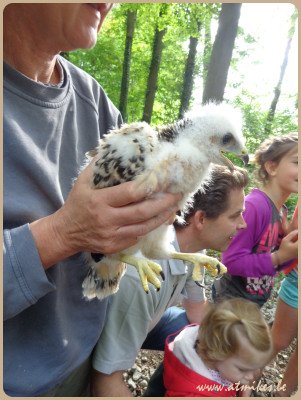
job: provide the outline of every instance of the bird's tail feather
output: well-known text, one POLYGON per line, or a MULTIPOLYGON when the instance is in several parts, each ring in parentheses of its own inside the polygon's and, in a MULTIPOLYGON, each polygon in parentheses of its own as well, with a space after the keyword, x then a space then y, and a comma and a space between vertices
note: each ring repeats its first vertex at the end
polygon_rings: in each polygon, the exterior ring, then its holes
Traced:
POLYGON ((86 277, 83 282, 82 286, 83 290, 83 295, 87 300, 91 300, 95 298, 101 300, 112 294, 116 293, 118 290, 120 281, 125 272, 126 268, 125 264, 119 261, 107 258, 103 258, 99 263, 92 262, 92 265, 86 277))

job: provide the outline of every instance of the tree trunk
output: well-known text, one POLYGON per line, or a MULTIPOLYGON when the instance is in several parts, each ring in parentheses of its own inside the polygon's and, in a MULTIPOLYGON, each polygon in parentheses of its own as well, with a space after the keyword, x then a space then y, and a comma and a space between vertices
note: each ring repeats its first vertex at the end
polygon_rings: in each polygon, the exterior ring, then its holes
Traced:
POLYGON ((122 76, 120 96, 119 103, 119 109, 123 118, 126 123, 127 119, 127 109, 128 93, 130 77, 131 53, 135 27, 137 15, 137 11, 127 11, 127 27, 125 47, 124 53, 123 68, 123 72, 122 76))
POLYGON ((194 37, 190 37, 189 52, 186 61, 184 76, 182 92, 181 94, 179 116, 180 120, 184 116, 185 112, 189 109, 189 105, 192 93, 193 86, 194 82, 194 74, 198 42, 198 38, 194 37))
POLYGON ((206 82, 209 64, 211 51, 212 48, 211 43, 211 21, 212 17, 210 14, 210 17, 207 17, 204 24, 204 39, 203 60, 203 85, 205 88, 205 82, 206 82))
POLYGON ((218 29, 213 46, 203 96, 203 104, 210 100, 214 100, 218 102, 222 101, 226 85, 228 72, 232 55, 235 40, 237 33, 239 17, 240 17, 241 4, 237 3, 223 3, 219 19, 219 24, 218 29))
POLYGON ((152 114, 155 96, 157 88, 157 83, 163 47, 163 38, 167 30, 166 28, 159 30, 157 26, 155 33, 153 45, 152 58, 149 73, 146 92, 145 102, 142 120, 150 123, 151 121, 152 114))
POLYGON ((281 92, 281 88, 288 61, 289 51, 290 51, 292 39, 295 31, 295 23, 296 19, 294 13, 291 19, 291 25, 288 36, 288 39, 284 55, 283 61, 281 66, 279 79, 277 84, 274 90, 274 97, 271 103, 268 113, 265 126, 265 134, 270 135, 273 122, 277 105, 281 92))

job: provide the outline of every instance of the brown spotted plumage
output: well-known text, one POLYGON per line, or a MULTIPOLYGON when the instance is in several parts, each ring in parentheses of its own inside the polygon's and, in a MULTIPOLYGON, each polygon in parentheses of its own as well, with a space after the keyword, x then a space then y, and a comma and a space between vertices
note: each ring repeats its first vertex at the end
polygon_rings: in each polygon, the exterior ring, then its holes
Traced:
MULTIPOLYGON (((124 125, 119 129, 110 131, 101 141, 96 151, 97 157, 94 167, 91 184, 93 188, 98 189, 113 186, 129 181, 135 181, 137 186, 143 185, 148 193, 153 193, 157 187, 162 187, 173 193, 181 192, 184 197, 178 207, 183 210, 195 191, 201 186, 203 180, 208 174, 210 163, 225 163, 232 169, 232 164, 223 156, 222 152, 233 152, 239 155, 245 154, 244 141, 241 131, 241 119, 239 113, 228 105, 210 103, 202 108, 198 114, 192 115, 172 125, 154 129, 145 122, 124 125)), ((159 289, 161 284, 157 277, 162 271, 160 266, 150 259, 178 258, 189 261, 195 264, 193 277, 196 281, 200 279, 201 265, 205 265, 213 273, 225 272, 225 267, 218 264, 218 260, 205 256, 176 253, 169 243, 170 227, 167 223, 139 239, 137 245, 131 247, 120 253, 107 256, 92 254, 90 258, 92 268, 83 283, 83 294, 88 299, 97 298, 101 299, 117 291, 120 280, 125 271, 125 264, 131 264, 137 268, 144 288, 147 292, 149 281, 159 289), (134 254, 140 251, 140 255, 134 254)), ((95 150, 91 155, 95 156, 95 150)))

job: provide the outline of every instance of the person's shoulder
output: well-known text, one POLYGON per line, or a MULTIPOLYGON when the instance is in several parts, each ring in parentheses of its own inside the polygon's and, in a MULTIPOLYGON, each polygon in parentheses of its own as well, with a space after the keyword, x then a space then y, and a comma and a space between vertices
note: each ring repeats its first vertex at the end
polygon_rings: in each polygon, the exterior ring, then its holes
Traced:
POLYGON ((61 56, 58 56, 58 60, 68 74, 71 76, 72 80, 76 82, 79 81, 79 82, 86 81, 100 87, 100 86, 94 78, 85 71, 71 62, 69 61, 65 58, 61 56))
POLYGON ((245 200, 246 204, 252 204, 257 208, 258 208, 258 204, 260 201, 261 206, 265 205, 268 208, 270 208, 270 202, 268 196, 261 190, 257 188, 255 188, 246 196, 245 200))
POLYGON ((103 103, 107 103, 110 108, 112 107, 115 108, 105 92, 99 83, 93 77, 83 70, 61 56, 60 55, 58 59, 71 81, 71 83, 77 95, 88 101, 93 100, 97 105, 100 101, 103 103))
MULTIPOLYGON (((272 211, 271 203, 268 197, 262 190, 255 188, 246 196, 245 201, 246 212, 245 216, 248 220, 247 222, 249 227, 257 225, 259 227, 261 227, 260 230, 264 229, 270 221, 271 209, 272 211)), ((243 234, 243 230, 241 233, 243 234)))

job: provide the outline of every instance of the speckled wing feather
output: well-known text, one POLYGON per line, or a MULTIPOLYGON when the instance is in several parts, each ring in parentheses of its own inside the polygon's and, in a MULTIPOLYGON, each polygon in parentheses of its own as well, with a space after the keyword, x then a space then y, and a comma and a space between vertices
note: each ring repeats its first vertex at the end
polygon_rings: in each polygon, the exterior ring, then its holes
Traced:
MULTIPOLYGON (((120 129, 112 130, 101 140, 97 149, 93 150, 89 153, 90 157, 96 157, 96 161, 93 168, 92 187, 96 189, 115 186, 121 183, 134 180, 142 176, 147 167, 148 162, 153 158, 148 155, 155 155, 155 148, 158 142, 158 133, 147 124, 143 122, 129 125, 123 125, 120 129)), ((118 291, 119 283, 125 271, 125 264, 111 256, 106 256, 96 253, 91 253, 91 268, 86 278, 83 283, 83 294, 88 300, 97 297, 101 299, 118 291)))
MULTIPOLYGON (((197 114, 191 114, 184 119, 168 126, 154 129, 144 122, 123 125, 120 129, 112 130, 100 141, 96 156, 91 185, 95 189, 113 186, 129 181, 135 181, 138 191, 141 186, 151 195, 160 196, 155 189, 176 193, 182 193, 182 198, 177 205, 182 211, 186 207, 192 195, 201 185, 208 173, 211 162, 225 164, 232 170, 233 164, 223 156, 223 152, 232 152, 238 155, 245 155, 244 139, 241 133, 241 119, 229 106, 210 103, 202 108, 197 114)), ((120 252, 103 257, 92 255, 91 271, 83 282, 83 293, 86 298, 91 299, 95 297, 101 299, 117 291, 123 274, 125 270, 125 264, 133 265, 138 271, 144 290, 148 292, 148 282, 159 288, 161 284, 156 277, 161 268, 157 263, 155 269, 152 260, 173 258, 188 261, 194 264, 194 279, 198 281, 200 273, 200 266, 209 264, 218 274, 221 270, 218 260, 208 256, 174 252, 170 245, 169 234, 169 226, 165 223, 143 236, 139 237, 136 244, 120 252), (142 258, 136 254, 139 249, 142 258)))
POLYGON ((93 187, 100 188, 115 186, 121 183, 134 180, 139 175, 143 173, 146 167, 146 160, 149 154, 153 152, 157 142, 157 132, 148 125, 144 123, 135 123, 137 124, 125 125, 120 129, 110 131, 100 142, 97 152, 97 160, 94 167, 93 174, 93 187))

